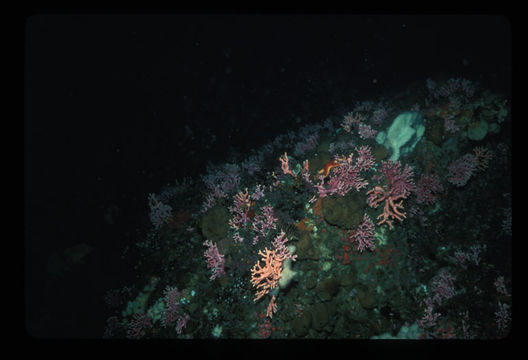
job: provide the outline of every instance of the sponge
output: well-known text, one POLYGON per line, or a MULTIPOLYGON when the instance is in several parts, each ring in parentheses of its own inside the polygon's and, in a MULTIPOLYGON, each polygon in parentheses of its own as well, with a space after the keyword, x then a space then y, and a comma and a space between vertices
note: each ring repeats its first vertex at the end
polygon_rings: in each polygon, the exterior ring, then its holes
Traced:
POLYGON ((388 148, 392 149, 392 153, 389 160, 393 161, 397 161, 401 155, 405 155, 413 151, 414 148, 423 136, 425 131, 425 128, 420 112, 410 111, 409 112, 405 112, 397 116, 387 130, 386 136, 384 140, 384 145, 388 148))

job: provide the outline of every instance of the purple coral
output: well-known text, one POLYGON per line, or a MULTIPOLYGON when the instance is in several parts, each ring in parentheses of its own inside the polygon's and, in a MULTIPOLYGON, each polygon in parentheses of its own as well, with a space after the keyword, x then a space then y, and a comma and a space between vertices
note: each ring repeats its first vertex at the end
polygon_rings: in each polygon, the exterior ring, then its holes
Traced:
POLYGON ((219 253, 217 245, 208 240, 207 240, 202 244, 207 247, 204 253, 204 258, 205 256, 207 268, 211 270, 212 273, 210 277, 211 281, 217 278, 221 275, 225 273, 224 266, 225 261, 223 255, 219 253))
POLYGON ((229 195, 238 190, 240 185, 240 167, 235 164, 225 164, 222 169, 216 170, 209 170, 208 174, 202 177, 205 187, 208 191, 204 202, 202 205, 201 212, 204 213, 211 208, 216 205, 218 199, 225 198, 229 195))
POLYGON ((164 291, 164 296, 165 310, 162 317, 162 326, 165 327, 175 322, 176 322, 176 330, 178 334, 180 334, 190 318, 188 314, 180 312, 180 300, 183 294, 183 292, 178 291, 177 287, 173 287, 167 286, 164 291))
POLYGON ((172 287, 168 286, 164 290, 164 298, 165 310, 162 317, 162 326, 165 327, 175 321, 179 318, 179 301, 182 295, 182 294, 176 287, 172 287))
POLYGON ((150 209, 150 213, 149 216, 152 223, 156 229, 160 228, 163 224, 167 223, 171 215, 172 209, 169 205, 164 204, 158 199, 156 195, 151 193, 148 198, 149 205, 150 209))
POLYGON ((501 335, 505 333, 508 328, 511 321, 510 306, 505 303, 501 303, 499 300, 498 306, 498 310, 495 314, 495 319, 498 329, 501 334, 501 335))
POLYGON ((371 120, 373 124, 377 125, 381 125, 384 120, 389 116, 389 114, 386 108, 382 105, 379 107, 373 112, 371 120))
POLYGON ((444 120, 444 126, 445 130, 453 134, 459 131, 460 131, 460 127, 456 124, 455 119, 453 115, 448 115, 450 116, 446 116, 444 120))
POLYGON ((305 154, 305 152, 313 150, 318 144, 318 135, 316 134, 312 134, 312 135, 300 141, 295 145, 294 154, 296 156, 301 156, 305 154))
POLYGON ((435 310, 434 305, 431 298, 427 298, 425 301, 426 308, 423 316, 422 319, 418 320, 417 322, 418 326, 424 329, 432 328, 432 327, 436 326, 437 322, 441 315, 438 313, 434 312, 435 310))
POLYGON ((137 339, 141 338, 144 334, 144 330, 148 328, 152 327, 152 321, 151 317, 147 314, 141 313, 136 313, 129 324, 127 332, 127 338, 133 339, 137 339))
POLYGON ((423 203, 427 205, 433 204, 437 199, 437 193, 441 192, 443 191, 443 187, 440 182, 438 175, 434 174, 428 174, 422 176, 418 182, 416 188, 416 199, 418 203, 423 203))
POLYGON ((477 162, 476 157, 472 154, 467 154, 456 160, 449 165, 448 170, 447 180, 451 183, 459 187, 464 186, 476 170, 477 166, 477 162))
POLYGON ((432 286, 433 300, 436 304, 441 305, 443 301, 449 299, 455 295, 454 283, 455 277, 446 269, 442 269, 433 279, 432 286))

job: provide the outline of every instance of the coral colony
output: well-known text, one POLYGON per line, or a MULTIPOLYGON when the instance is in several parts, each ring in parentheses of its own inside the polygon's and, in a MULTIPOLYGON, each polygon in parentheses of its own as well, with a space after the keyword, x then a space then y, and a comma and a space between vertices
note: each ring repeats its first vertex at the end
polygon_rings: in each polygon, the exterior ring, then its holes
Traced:
POLYGON ((422 85, 423 91, 407 104, 374 99, 351 104, 348 110, 277 136, 264 145, 227 163, 211 164, 199 178, 180 179, 159 194, 150 194, 146 200, 152 227, 143 242, 137 244, 139 282, 108 291, 106 300, 117 312, 108 318, 104 337, 147 338, 348 338, 486 339, 506 337, 511 327, 511 272, 507 245, 511 240, 511 185, 503 178, 511 160, 509 144, 501 134, 510 117, 507 101, 466 79, 454 78, 443 81, 428 79, 422 85))

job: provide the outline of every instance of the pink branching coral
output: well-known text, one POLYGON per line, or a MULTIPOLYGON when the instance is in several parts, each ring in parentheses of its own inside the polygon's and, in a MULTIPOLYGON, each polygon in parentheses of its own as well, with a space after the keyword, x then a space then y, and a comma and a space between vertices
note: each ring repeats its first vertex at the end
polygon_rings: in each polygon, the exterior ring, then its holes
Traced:
POLYGON ((229 207, 229 211, 233 214, 233 217, 229 220, 229 224, 232 229, 238 230, 246 225, 249 221, 249 213, 251 205, 250 198, 247 187, 244 192, 241 191, 234 196, 234 206, 229 207))
POLYGON ((361 139, 373 139, 377 137, 378 131, 372 128, 370 125, 361 123, 358 126, 358 133, 361 139))
POLYGON ((224 270, 224 265, 225 261, 223 255, 219 253, 217 245, 208 240, 207 240, 202 244, 207 247, 204 253, 204 255, 208 269, 211 269, 212 273, 210 277, 211 281, 215 279, 226 272, 224 270))
POLYGON ((278 218, 274 217, 274 211, 272 206, 266 205, 261 208, 259 213, 255 215, 252 224, 253 230, 258 234, 254 237, 253 244, 255 244, 262 238, 266 237, 269 231, 276 229, 276 223, 278 220, 278 218))
POLYGON ((362 178, 361 172, 370 169, 374 164, 374 160, 369 146, 362 146, 359 148, 355 148, 357 155, 355 158, 353 152, 346 158, 342 157, 338 157, 332 162, 334 170, 325 186, 324 174, 319 177, 319 182, 316 186, 320 197, 336 194, 343 196, 353 189, 357 191, 368 185, 368 182, 362 178))

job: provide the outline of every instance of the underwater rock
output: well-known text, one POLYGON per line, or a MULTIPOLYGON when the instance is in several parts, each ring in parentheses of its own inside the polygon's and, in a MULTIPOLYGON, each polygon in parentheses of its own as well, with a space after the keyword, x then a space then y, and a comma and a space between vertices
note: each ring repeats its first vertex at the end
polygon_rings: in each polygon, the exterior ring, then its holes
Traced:
POLYGON ((426 139, 438 146, 441 145, 444 140, 445 129, 443 124, 443 120, 439 117, 434 117, 428 120, 425 133, 426 139))
POLYGON ((350 288, 354 286, 354 285, 357 281, 357 270, 352 265, 350 268, 350 273, 343 275, 341 279, 341 286, 345 287, 346 288, 350 288))
POLYGON ((410 326, 405 326, 407 325, 402 326, 397 335, 393 335, 389 332, 374 336, 371 337, 371 339, 419 339, 423 336, 424 330, 418 327, 417 323, 414 323, 410 326))
POLYGON ((294 319, 292 323, 292 327, 295 334, 299 337, 302 337, 307 336, 312 322, 312 316, 310 312, 305 311, 302 315, 294 319))
POLYGON ((387 157, 389 153, 385 146, 379 145, 381 146, 377 146, 373 149, 372 154, 376 162, 379 162, 387 157))
POLYGON ((305 288, 308 290, 310 290, 316 287, 317 285, 317 281, 315 277, 308 277, 305 281, 305 288))
POLYGON ((326 137, 325 138, 319 139, 319 143, 316 149, 316 153, 322 153, 327 152, 332 140, 326 137))
POLYGON ((299 238, 296 244, 298 259, 303 260, 309 259, 316 260, 318 259, 317 253, 312 244, 310 233, 306 231, 300 231, 299 238))
POLYGON ((339 291, 340 281, 332 277, 324 280, 320 282, 316 289, 318 293, 320 298, 324 301, 328 301, 332 299, 338 292, 339 291))
POLYGON ((361 306, 365 309, 371 309, 375 307, 377 303, 377 300, 375 287, 371 286, 362 286, 358 288, 357 295, 361 306))
POLYGON ((230 217, 229 211, 224 207, 220 205, 217 205, 206 212, 203 216, 200 224, 202 233, 205 239, 209 240, 213 240, 217 241, 227 236, 229 230, 229 226, 228 224, 230 217))
POLYGON ((365 206, 366 208, 366 203, 364 199, 362 199, 359 192, 353 191, 344 196, 334 195, 324 197, 322 201, 322 210, 324 218, 328 223, 345 229, 355 229, 362 222, 365 206))
POLYGON ((367 321, 368 321, 368 315, 367 310, 366 310, 362 307, 358 305, 359 306, 351 306, 350 312, 349 313, 350 317, 354 322, 363 323, 367 321))
POLYGON ((328 313, 327 308, 323 303, 318 303, 313 306, 311 310, 312 316, 312 327, 316 330, 320 331, 323 330, 328 323, 330 319, 330 317, 328 313))
POLYGON ((232 238, 228 237, 224 237, 217 242, 217 246, 219 251, 226 259, 226 265, 227 263, 227 258, 231 256, 234 252, 235 254, 237 250, 237 245, 233 240, 232 238))

